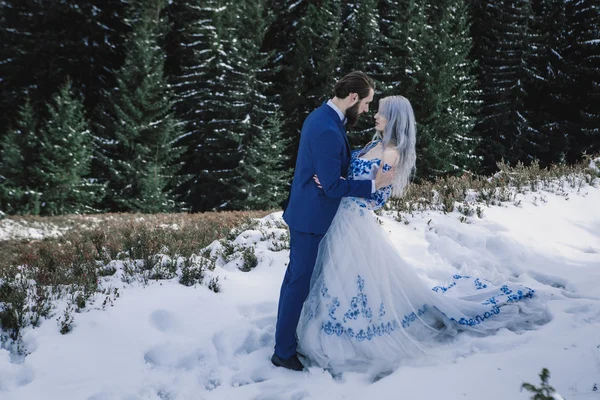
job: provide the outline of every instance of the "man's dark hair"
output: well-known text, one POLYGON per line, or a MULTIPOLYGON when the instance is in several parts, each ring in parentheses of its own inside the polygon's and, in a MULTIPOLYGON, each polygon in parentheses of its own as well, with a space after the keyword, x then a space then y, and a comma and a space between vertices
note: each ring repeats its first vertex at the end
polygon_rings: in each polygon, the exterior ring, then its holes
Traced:
POLYGON ((371 89, 375 90, 375 84, 374 80, 364 73, 360 71, 354 71, 341 78, 335 85, 333 91, 334 96, 342 99, 347 97, 351 93, 357 93, 361 100, 369 96, 370 90, 371 89))

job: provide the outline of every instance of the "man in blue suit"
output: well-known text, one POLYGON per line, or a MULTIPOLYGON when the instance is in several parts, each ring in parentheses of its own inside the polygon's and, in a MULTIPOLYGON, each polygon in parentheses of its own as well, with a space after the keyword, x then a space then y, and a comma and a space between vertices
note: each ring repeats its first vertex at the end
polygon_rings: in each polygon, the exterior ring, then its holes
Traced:
POLYGON ((296 354, 296 331, 303 304, 308 294, 310 281, 316 260, 319 244, 330 226, 343 197, 356 197, 369 198, 378 189, 392 183, 393 173, 385 173, 381 170, 373 181, 354 181, 345 179, 351 158, 350 146, 347 138, 345 124, 355 125, 360 114, 367 112, 374 95, 374 81, 364 73, 356 71, 345 76, 336 83, 333 91, 334 97, 310 114, 306 119, 302 128, 296 166, 289 201, 283 217, 290 229, 290 259, 280 292, 275 339, 275 351, 271 359, 274 365, 300 371, 304 369, 296 354), (318 176, 322 189, 317 185, 313 179, 314 175, 318 176))

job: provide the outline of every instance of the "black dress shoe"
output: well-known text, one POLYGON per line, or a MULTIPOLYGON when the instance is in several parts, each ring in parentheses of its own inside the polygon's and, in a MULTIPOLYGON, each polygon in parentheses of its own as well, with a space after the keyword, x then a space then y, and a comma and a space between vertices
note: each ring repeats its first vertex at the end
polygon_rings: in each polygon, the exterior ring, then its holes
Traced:
POLYGON ((271 361, 275 366, 280 367, 284 367, 284 368, 296 371, 303 371, 304 367, 296 355, 293 356, 287 359, 283 359, 279 357, 275 354, 272 355, 271 361))

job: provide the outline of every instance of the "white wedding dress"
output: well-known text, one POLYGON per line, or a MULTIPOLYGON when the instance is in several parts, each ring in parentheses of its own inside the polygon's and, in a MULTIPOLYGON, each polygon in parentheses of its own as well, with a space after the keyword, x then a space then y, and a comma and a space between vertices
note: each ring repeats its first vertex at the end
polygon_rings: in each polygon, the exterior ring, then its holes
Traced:
MULTIPOLYGON (((383 206, 391 193, 391 186, 377 191, 372 201, 359 198, 343 198, 332 224, 321 243, 308 297, 304 304, 297 331, 299 353, 307 357, 311 363, 334 371, 363 370, 372 365, 383 365, 390 367, 401 364, 403 360, 427 353, 431 349, 463 330, 484 334, 491 333, 503 327, 511 329, 525 328, 546 319, 546 308, 534 298, 534 290, 514 284, 495 285, 483 279, 458 275, 454 275, 446 286, 427 287, 394 247, 385 231, 379 226, 372 211, 383 206)), ((382 161, 377 158, 368 160, 359 158, 378 143, 374 142, 364 149, 353 152, 348 179, 373 179, 382 161)), ((384 165, 384 170, 389 170, 390 165, 384 165)))

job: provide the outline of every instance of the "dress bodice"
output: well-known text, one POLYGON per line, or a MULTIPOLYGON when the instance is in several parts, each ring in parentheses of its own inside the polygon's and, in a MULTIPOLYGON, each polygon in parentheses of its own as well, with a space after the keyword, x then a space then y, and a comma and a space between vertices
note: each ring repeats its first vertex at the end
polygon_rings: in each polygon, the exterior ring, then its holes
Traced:
MULTIPOLYGON (((374 141, 364 148, 352 151, 348 174, 348 180, 374 180, 383 160, 379 158, 365 159, 361 157, 367 153, 381 141, 374 141)), ((360 198, 356 197, 350 197, 342 199, 341 205, 342 209, 362 212, 365 209, 372 210, 376 210, 384 206, 392 191, 392 184, 378 190, 373 194, 371 199, 360 198)), ((393 166, 384 163, 382 171, 389 171, 393 166)))

